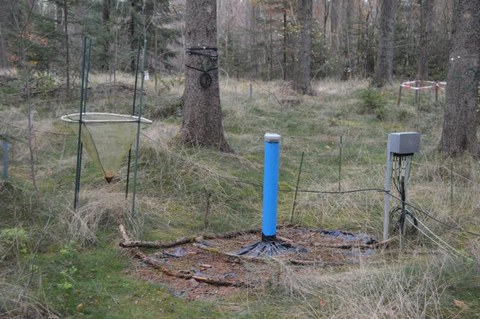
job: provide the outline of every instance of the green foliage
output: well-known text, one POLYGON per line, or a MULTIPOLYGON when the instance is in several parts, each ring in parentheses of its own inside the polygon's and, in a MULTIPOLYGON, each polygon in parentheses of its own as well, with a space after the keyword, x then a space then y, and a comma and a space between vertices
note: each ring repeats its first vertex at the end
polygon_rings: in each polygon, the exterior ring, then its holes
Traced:
POLYGON ((36 93, 37 93, 44 97, 49 95, 58 85, 54 78, 50 75, 45 73, 40 73, 36 78, 35 85, 36 83, 36 93))
POLYGON ((28 238, 27 236, 27 232, 23 228, 19 227, 13 227, 15 228, 10 228, 4 229, 0 231, 0 240, 5 244, 10 245, 15 243, 19 241, 20 245, 24 245, 28 238))
POLYGON ((0 230, 0 260, 9 258, 16 255, 19 253, 24 254, 28 253, 27 243, 29 238, 27 233, 25 229, 21 227, 16 227, 12 228, 8 228, 0 230))
MULTIPOLYGON (((393 311, 394 315, 415 317, 423 314, 436 317, 435 308, 447 317, 475 318, 478 308, 478 256, 454 262, 453 266, 410 264, 421 258, 426 250, 434 251, 432 260, 437 260, 436 246, 423 237, 414 238, 419 247, 404 243, 413 253, 407 255, 385 248, 386 254, 375 251, 373 258, 341 268, 327 269, 313 267, 299 274, 297 266, 283 265, 282 279, 273 286, 249 288, 234 296, 199 302, 188 301, 174 296, 162 277, 145 276, 144 267, 119 248, 118 224, 133 220, 128 213, 129 200, 124 201, 126 164, 111 184, 105 185, 87 155, 83 164, 80 207, 74 212, 71 208, 75 170, 76 135, 58 123, 58 116, 77 106, 45 101, 39 94, 31 98, 37 107, 33 125, 42 129, 36 136, 36 166, 39 202, 33 215, 32 200, 37 195, 29 185, 28 150, 23 135, 18 134, 15 152, 18 156, 12 166, 13 185, 0 189, 0 218, 8 230, 2 234, 10 242, 35 242, 42 237, 40 249, 33 260, 26 254, 20 253, 0 264, 0 274, 5 273, 23 289, 25 278, 32 278, 28 291, 36 294, 40 304, 50 306, 63 317, 80 318, 250 318, 358 317, 352 309, 363 311, 361 318, 381 317, 393 311), (452 303, 455 298, 464 302, 472 309, 459 313, 452 303), (15 262, 28 271, 13 274, 7 266, 15 262), (47 223, 45 234, 39 234, 47 223)), ((263 151, 262 137, 265 132, 278 132, 282 137, 278 214, 279 224, 289 221, 301 154, 305 153, 299 189, 328 191, 383 187, 385 168, 385 134, 394 130, 415 130, 421 122, 422 141, 435 141, 435 131, 442 119, 441 109, 433 107, 420 112, 407 98, 400 109, 393 107, 398 87, 387 87, 382 92, 366 89, 367 82, 317 82, 318 96, 301 98, 298 105, 284 105, 279 100, 291 97, 280 83, 255 83, 253 97, 249 98, 247 82, 231 79, 222 83, 223 124, 235 154, 224 154, 201 148, 184 148, 175 144, 174 137, 181 124, 178 118, 159 120, 142 132, 137 185, 137 216, 139 232, 133 238, 141 240, 168 240, 210 232, 215 233, 259 227, 261 220, 263 151), (375 109, 382 108, 393 114, 381 122, 375 119, 375 109), (351 111, 362 103, 372 116, 363 116, 351 111), (340 136, 342 136, 342 156, 340 160, 340 136), (341 160, 343 176, 338 175, 341 160), (208 225, 204 222, 208 206, 208 225)), ((449 208, 444 190, 449 189, 450 173, 446 165, 434 157, 431 150, 435 143, 426 143, 412 165, 412 198, 447 221, 453 218, 475 232, 478 220, 475 184, 479 169, 477 161, 472 160, 456 175, 454 213, 449 208)), ((379 237, 382 229, 383 193, 369 192, 335 195, 300 192, 297 198, 294 222, 306 227, 364 232, 379 237)), ((177 83, 170 86, 170 91, 158 96, 149 81, 145 89, 145 117, 151 117, 157 110, 179 100, 181 89, 177 83)), ((93 93, 90 98, 92 109, 118 112, 128 108, 127 97, 115 93, 110 100, 93 93)), ((475 245, 453 231, 437 225, 433 230, 463 254, 471 255, 475 245)), ((428 227, 435 227, 436 223, 426 220, 428 227)), ((177 81, 165 77, 165 84, 177 81)), ((97 93, 96 83, 92 81, 92 90, 97 93)), ((0 288, 0 303, 5 297, 0 288)))
POLYGON ((376 118, 380 120, 384 120, 386 116, 386 101, 384 97, 374 89, 370 88, 359 91, 361 92, 359 94, 360 102, 360 114, 373 114, 376 118))
POLYGON ((164 318, 218 318, 222 315, 216 311, 217 307, 213 304, 201 302, 193 302, 174 297, 158 283, 144 281, 127 271, 130 263, 129 256, 122 254, 116 247, 105 245, 88 250, 81 250, 70 245, 61 248, 67 254, 44 255, 40 256, 38 262, 39 271, 35 273, 34 280, 42 279, 43 287, 38 287, 39 293, 44 293, 48 299, 55 302, 55 310, 66 317, 95 318, 164 318))
POLYGON ((410 119, 414 116, 410 111, 405 109, 398 110, 396 116, 398 120, 402 122, 406 121, 410 119))

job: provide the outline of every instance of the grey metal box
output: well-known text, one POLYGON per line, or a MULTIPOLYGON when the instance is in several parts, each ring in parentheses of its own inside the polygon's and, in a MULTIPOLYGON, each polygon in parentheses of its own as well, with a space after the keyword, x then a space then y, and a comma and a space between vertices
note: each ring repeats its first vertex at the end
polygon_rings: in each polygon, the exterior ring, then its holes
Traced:
POLYGON ((388 134, 388 147, 390 153, 403 154, 409 154, 418 153, 420 150, 420 134, 416 132, 402 132, 400 133, 392 133, 388 134))

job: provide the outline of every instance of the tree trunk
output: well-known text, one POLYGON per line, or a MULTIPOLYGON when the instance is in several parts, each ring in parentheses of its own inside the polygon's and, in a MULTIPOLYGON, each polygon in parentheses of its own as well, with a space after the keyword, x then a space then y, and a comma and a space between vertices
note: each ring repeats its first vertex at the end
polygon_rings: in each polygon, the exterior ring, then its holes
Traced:
POLYGON ((455 0, 452 35, 452 46, 450 50, 450 67, 447 78, 444 121, 441 140, 439 147, 440 152, 452 156, 460 155, 466 152, 475 156, 479 156, 479 149, 477 137, 477 123, 476 119, 478 99, 478 92, 480 65, 480 11, 478 5, 478 0, 455 0))
POLYGON ((3 27, 1 21, 0 24, 0 68, 2 68, 6 69, 8 66, 8 56, 7 52, 6 43, 3 33, 3 27))
POLYGON ((110 68, 110 35, 111 31, 110 24, 110 17, 112 4, 111 1, 113 0, 103 0, 102 13, 102 22, 105 28, 105 33, 106 33, 103 45, 103 52, 102 63, 101 68, 107 72, 110 68))
POLYGON ((324 8, 323 27, 323 45, 326 46, 326 44, 327 24, 329 16, 330 6, 330 1, 326 0, 324 0, 324 8))
POLYGON ((340 0, 331 0, 329 5, 330 9, 330 24, 331 36, 330 34, 331 40, 331 46, 334 53, 335 54, 339 53, 338 52, 338 32, 339 18, 340 4, 340 0))
POLYGON ((130 17, 128 26, 128 30, 130 39, 130 51, 131 49, 130 66, 131 72, 135 73, 136 69, 136 55, 137 49, 136 45, 139 43, 136 40, 136 36, 135 17, 137 4, 136 6, 136 0, 130 0, 130 4, 131 8, 130 17))
POLYGON ((232 150, 224 138, 222 122, 222 113, 220 103, 217 50, 216 0, 186 0, 185 31, 186 55, 185 59, 186 71, 183 123, 180 133, 180 139, 183 144, 195 146, 209 146, 225 152, 231 152, 232 150))
POLYGON ((396 14, 397 0, 382 0, 381 5, 380 19, 379 42, 376 67, 372 81, 372 85, 378 87, 382 87, 386 84, 390 84, 392 82, 393 60, 394 38, 395 18, 396 14))
MULTIPOLYGON (((288 36, 287 27, 287 10, 288 10, 286 1, 285 3, 284 1, 283 18, 283 81, 286 81, 287 77, 287 40, 288 36)), ((273 59, 273 52, 272 54, 272 61, 273 59)), ((273 33, 274 32, 269 33, 272 35, 273 33)), ((273 43, 272 39, 270 42, 273 43)), ((271 47, 273 48, 273 44, 271 47)))
POLYGON ((430 50, 430 39, 432 31, 433 15, 433 5, 434 0, 421 0, 420 15, 420 39, 418 47, 417 66, 417 74, 416 79, 421 81, 428 80, 428 57, 430 50))
POLYGON ((68 15, 69 13, 67 0, 63 1, 64 18, 64 22, 65 42, 65 59, 66 67, 65 65, 66 79, 66 93, 68 99, 71 95, 70 90, 70 65, 69 67, 70 61, 70 53, 68 23, 68 15))
POLYGON ((312 95, 313 93, 310 81, 311 50, 312 48, 312 14, 313 4, 312 0, 300 0, 298 4, 298 14, 299 16, 298 21, 300 25, 299 54, 297 62, 296 73, 294 84, 295 91, 304 94, 312 95))

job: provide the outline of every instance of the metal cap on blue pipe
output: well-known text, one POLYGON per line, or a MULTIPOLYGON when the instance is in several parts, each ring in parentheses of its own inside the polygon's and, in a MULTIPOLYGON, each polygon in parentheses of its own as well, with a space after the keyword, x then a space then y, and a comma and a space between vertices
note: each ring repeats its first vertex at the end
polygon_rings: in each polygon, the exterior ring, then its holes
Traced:
POLYGON ((274 133, 266 133, 264 136, 264 140, 265 142, 274 143, 278 143, 281 139, 281 135, 274 133))

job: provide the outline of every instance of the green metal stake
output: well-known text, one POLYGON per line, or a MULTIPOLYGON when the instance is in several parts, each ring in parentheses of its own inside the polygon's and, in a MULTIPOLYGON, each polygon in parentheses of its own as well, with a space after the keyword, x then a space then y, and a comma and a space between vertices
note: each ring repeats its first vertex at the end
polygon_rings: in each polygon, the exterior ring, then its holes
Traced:
POLYGON ((135 152, 134 175, 133 180, 132 201, 132 215, 135 216, 135 205, 136 187, 136 183, 138 167, 139 148, 140 132, 141 122, 142 108, 143 100, 144 78, 144 71, 146 52, 147 41, 148 40, 144 39, 143 55, 142 59, 141 68, 141 76, 142 74, 140 89, 140 93, 138 105, 138 115, 137 113, 138 119, 136 140, 135 147, 135 152))
POLYGON ((304 152, 302 152, 301 157, 299 168, 298 172, 296 185, 292 207, 290 219, 290 223, 292 224, 295 210, 298 191, 300 181, 300 177, 302 169, 304 157, 304 152))
MULTIPOLYGON (((135 74, 134 87, 132 104, 131 113, 132 116, 135 116, 135 112, 137 101, 136 103, 138 84, 138 78, 140 61, 141 47, 139 42, 139 44, 137 54, 137 61, 135 69, 135 74)), ((125 199, 126 197, 127 199, 129 190, 130 172, 131 163, 132 149, 130 148, 128 155, 127 170, 126 182, 125 195, 125 199)), ((139 121, 140 123, 140 119, 139 117, 139 121)))
POLYGON ((338 189, 339 193, 341 191, 341 187, 342 171, 342 152, 343 140, 343 136, 340 136, 339 153, 339 174, 338 189))
POLYGON ((453 162, 451 159, 450 164, 450 198, 451 208, 453 212, 454 198, 454 194, 453 177, 453 162))
POLYGON ((85 37, 84 41, 82 71, 82 79, 81 92, 80 103, 79 122, 78 135, 77 150, 76 173, 75 185, 74 196, 74 210, 77 208, 79 199, 80 184, 81 174, 81 168, 83 148, 83 144, 81 141, 82 128, 83 120, 83 115, 86 111, 87 90, 88 82, 88 76, 90 63, 91 45, 91 39, 85 37))
POLYGON ((9 153, 8 155, 9 149, 10 144, 6 141, 8 140, 3 140, 3 178, 4 180, 8 180, 9 178, 9 153))

